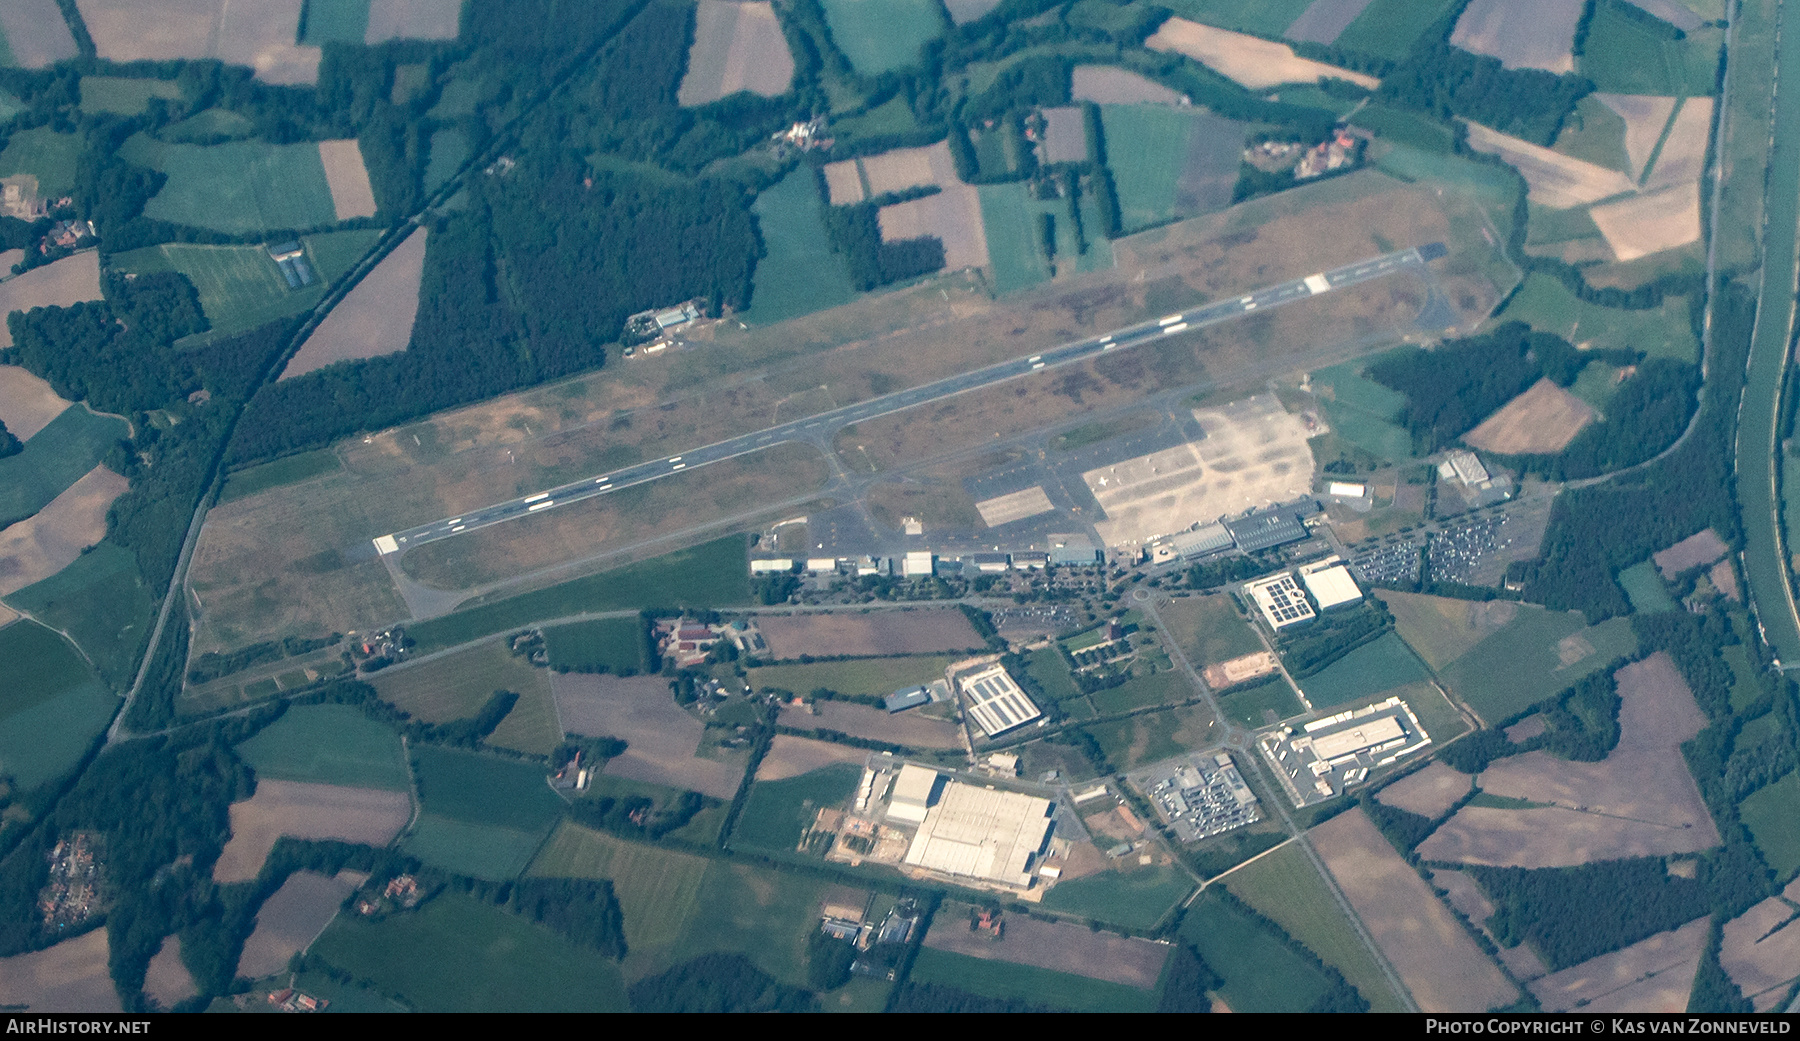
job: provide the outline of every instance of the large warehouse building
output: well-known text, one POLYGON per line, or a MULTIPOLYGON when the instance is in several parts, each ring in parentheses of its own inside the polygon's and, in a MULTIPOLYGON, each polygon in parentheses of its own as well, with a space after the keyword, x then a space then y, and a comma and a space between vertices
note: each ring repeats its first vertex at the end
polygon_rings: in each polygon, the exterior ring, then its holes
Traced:
POLYGON ((1032 884, 1035 861, 1046 846, 1053 824, 1053 805, 1049 799, 961 783, 953 779, 945 786, 913 839, 904 861, 909 866, 1025 889, 1032 884))
POLYGON ((1041 712, 1000 664, 996 663, 959 680, 968 703, 967 711, 987 737, 991 738, 1041 716, 1041 712))

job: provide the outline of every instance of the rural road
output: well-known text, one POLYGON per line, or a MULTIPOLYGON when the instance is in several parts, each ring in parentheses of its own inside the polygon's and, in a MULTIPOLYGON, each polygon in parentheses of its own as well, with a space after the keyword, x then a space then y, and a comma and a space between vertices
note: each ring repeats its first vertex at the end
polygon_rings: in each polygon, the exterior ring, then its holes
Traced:
POLYGON ((376 549, 385 556, 466 532, 644 483, 687 470, 745 455, 788 441, 821 440, 842 427, 1053 368, 1083 362, 1107 352, 1237 318, 1247 314, 1418 267, 1447 254, 1443 244, 1435 243, 1385 254, 1183 312, 872 399, 652 461, 641 463, 373 539, 376 549))

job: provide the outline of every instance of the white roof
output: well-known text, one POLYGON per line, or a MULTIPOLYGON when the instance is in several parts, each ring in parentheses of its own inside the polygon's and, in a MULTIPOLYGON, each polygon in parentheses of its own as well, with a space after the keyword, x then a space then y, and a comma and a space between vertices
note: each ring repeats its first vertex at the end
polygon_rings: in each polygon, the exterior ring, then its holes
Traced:
POLYGON ((808 571, 815 572, 831 571, 836 569, 837 563, 836 558, 808 558, 806 566, 808 571))
POLYGON ((1328 609, 1335 606, 1360 600, 1363 595, 1346 566, 1342 564, 1322 570, 1304 573, 1302 577, 1308 590, 1322 609, 1328 609))
POLYGON ((1328 495, 1339 496, 1351 498, 1362 498, 1366 492, 1366 487, 1363 483, 1340 482, 1329 482, 1328 495))
POLYGON ((914 837, 904 861, 908 864, 946 873, 992 880, 1025 888, 1031 882, 1033 857, 1043 846, 1053 823, 1049 799, 951 782, 914 837))
POLYGON ((891 804, 910 804, 922 808, 926 806, 939 775, 936 771, 911 764, 904 764, 892 789, 891 804))
POLYGON ((1404 731, 1395 715, 1389 715, 1331 734, 1313 738, 1313 752, 1319 759, 1328 761, 1400 738, 1404 738, 1404 731))
POLYGON ((989 738, 1040 717, 1041 711, 1009 676, 1002 665, 996 663, 959 680, 964 693, 969 700, 968 712, 989 738))
POLYGON ((903 562, 903 574, 907 576, 931 574, 933 569, 932 553, 928 551, 910 551, 905 554, 903 562))
POLYGON ((1299 587, 1291 574, 1283 573, 1268 578, 1249 583, 1244 587, 1272 628, 1277 629, 1309 620, 1315 616, 1314 610, 1301 594, 1299 587))

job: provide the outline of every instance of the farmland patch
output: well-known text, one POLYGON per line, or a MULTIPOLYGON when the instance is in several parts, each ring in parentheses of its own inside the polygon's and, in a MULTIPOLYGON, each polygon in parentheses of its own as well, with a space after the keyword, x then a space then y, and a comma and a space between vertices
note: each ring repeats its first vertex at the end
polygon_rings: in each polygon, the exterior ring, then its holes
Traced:
POLYGON ((100 58, 117 63, 215 58, 229 64, 250 66, 263 82, 285 85, 316 83, 321 52, 318 47, 297 44, 304 0, 264 0, 253 4, 232 6, 228 0, 153 0, 149 4, 130 0, 75 0, 100 58))
POLYGON ((351 705, 325 705, 292 706, 282 717, 237 747, 238 755, 255 770, 259 778, 400 791, 408 789, 408 777, 398 735, 351 705))
POLYGON ((837 612, 812 612, 789 615, 758 615, 757 626, 770 647, 769 656, 777 660, 794 659, 804 655, 911 655, 980 648, 984 642, 959 609, 922 609, 863 613, 837 612))
POLYGON ((1378 802, 1431 819, 1436 819, 1470 791, 1472 778, 1438 762, 1434 762, 1423 769, 1383 788, 1376 796, 1378 802))
POLYGON ((937 0, 821 0, 833 41, 849 60, 858 74, 870 77, 916 64, 924 44, 942 33, 944 9, 937 0))
POLYGON ((313 331, 283 371, 281 379, 292 378, 341 361, 361 360, 404 351, 410 341, 417 310, 426 250, 427 229, 419 228, 413 232, 358 283, 313 331))
POLYGON ((698 758, 697 753, 706 726, 675 703, 667 680, 653 676, 622 678, 609 675, 552 674, 551 682, 562 727, 566 732, 595 736, 615 736, 628 743, 627 751, 607 762, 604 774, 662 784, 678 789, 690 789, 725 800, 734 797, 745 763, 698 758))
MULTIPOLYGON (((985 958, 932 945, 928 939, 926 948, 917 953, 909 978, 920 983, 950 986, 969 993, 1077 1012, 1150 1012, 1156 1009, 1155 995, 1139 989, 1096 979, 1091 975, 1055 971, 994 956, 985 958)), ((1032 920, 1016 916, 1008 919, 1007 930, 1032 920)), ((934 926, 933 933, 944 931, 942 926, 934 926)))
POLYGON ((1218 736, 1215 722, 1203 707, 1190 707, 1135 715, 1122 720, 1090 725, 1085 728, 1096 740, 1115 769, 1123 771, 1173 756, 1189 750, 1204 747, 1218 736))
POLYGON ((1133 231, 1178 218, 1220 211, 1230 204, 1239 171, 1246 126, 1197 109, 1141 104, 1126 105, 1108 104, 1101 109, 1108 165, 1114 176, 1124 228, 1133 231))
POLYGON ((19 68, 40 69, 77 56, 77 45, 58 5, 52 0, 18 0, 0 7, 0 28, 5 32, 0 41, 10 54, 9 64, 19 68))
POLYGON ((1532 981, 1527 987, 1546 1011, 1685 1013, 1693 983, 1708 936, 1708 920, 1701 918, 1677 929, 1657 934, 1629 946, 1532 981))
POLYGON ((1285 679, 1277 678, 1256 686, 1230 692, 1218 697, 1220 708, 1228 717, 1244 726, 1255 729, 1301 714, 1304 708, 1285 679))
POLYGON ((1700 233, 1700 204, 1698 184, 1689 182, 1592 207, 1590 214, 1619 262, 1627 262, 1699 241, 1700 233))
POLYGON ((1434 24, 1450 6, 1453 0, 1374 0, 1338 37, 1335 43, 1339 48, 1364 52, 1394 61, 1401 60, 1406 56, 1421 33, 1434 24))
POLYGON ((108 967, 109 957, 108 929, 103 925, 77 937, 63 941, 43 950, 0 959, 0 1004, 28 1011, 65 1013, 122 1011, 108 967))
POLYGON ((1323 709, 1335 707, 1390 690, 1425 681, 1429 676, 1402 640, 1393 633, 1388 633, 1350 652, 1318 673, 1299 682, 1302 691, 1315 708, 1323 709))
POLYGON ((394 39, 452 40, 458 37, 462 0, 368 0, 368 22, 362 41, 370 46, 394 39))
POLYGON ((525 870, 544 841, 544 832, 491 824, 476 824, 426 812, 421 814, 401 842, 400 849, 407 855, 448 872, 494 881, 502 881, 516 877, 525 870))
POLYGON ((161 1009, 170 1009, 180 1002, 197 994, 197 989, 190 973, 182 960, 179 935, 170 935, 164 939, 162 945, 148 963, 143 990, 161 1009))
POLYGON ((79 762, 96 736, 107 726, 119 705, 119 699, 109 692, 62 635, 28 619, 0 627, 0 660, 10 665, 0 672, 0 774, 11 775, 19 791, 29 791, 66 773, 79 762))
POLYGON ((981 193, 972 186, 954 185, 938 193, 879 208, 878 217, 882 241, 893 242, 928 237, 938 238, 944 245, 946 271, 988 266, 989 252, 981 217, 981 193))
POLYGON ((1072 72, 1072 99, 1078 101, 1089 101, 1101 104, 1123 104, 1146 103, 1174 105, 1181 99, 1179 93, 1138 73, 1117 66, 1084 64, 1075 66, 1072 72))
POLYGON ((1625 121, 1624 145, 1629 163, 1628 173, 1634 181, 1641 180, 1674 111, 1677 98, 1664 96, 1599 93, 1593 97, 1625 121))
POLYGON ((1164 862, 1151 866, 1133 865, 1125 872, 1108 871, 1060 882, 1045 895, 1043 906, 1047 909, 1085 917, 1135 930, 1146 931, 1153 929, 1196 887, 1192 877, 1171 863, 1164 862))
POLYGON ((234 234, 259 234, 276 230, 299 230, 330 225, 336 220, 330 189, 316 143, 279 145, 247 140, 214 145, 165 144, 140 135, 127 140, 119 153, 133 163, 150 166, 169 175, 166 184, 145 206, 145 214, 152 218, 234 234))
POLYGON ((1577 206, 1633 191, 1636 184, 1623 173, 1581 160, 1491 129, 1477 123, 1468 122, 1468 145, 1477 151, 1497 155, 1517 169, 1527 182, 1529 200, 1536 204, 1557 209, 1577 206))
POLYGON ((1533 68, 1559 74, 1575 71, 1572 49, 1576 27, 1583 10, 1582 0, 1474 0, 1464 10, 1450 37, 1450 44, 1471 52, 1498 58, 1509 69, 1533 68))
MULTIPOLYGON (((744 316, 755 323, 772 323, 848 302, 856 296, 841 258, 835 255, 826 236, 820 202, 811 170, 804 165, 758 195, 752 209, 767 254, 756 264, 750 309, 744 316)), ((860 184, 852 162, 850 172, 856 188, 856 202, 861 200, 860 184)))
POLYGON ((775 737, 768 752, 758 766, 756 779, 759 783, 781 781, 807 774, 839 764, 860 764, 868 755, 867 751, 849 746, 783 734, 775 737))
POLYGON ((3 317, 15 311, 24 311, 39 307, 67 307, 79 302, 101 300, 102 295, 99 279, 99 254, 92 249, 78 253, 0 282, 0 349, 13 346, 12 335, 3 317))
POLYGON ((943 679, 948 666, 957 660, 958 656, 898 656, 891 657, 757 667, 750 670, 747 681, 758 690, 771 687, 806 695, 817 688, 830 689, 840 694, 885 696, 899 689, 943 679))
POLYGON ((1800 923, 1795 922, 1795 909, 1786 900, 1770 897, 1723 926, 1718 961, 1745 996, 1755 1000, 1757 1010, 1766 1010, 1785 995, 1788 985, 1800 971, 1800 923))
POLYGON ((124 689, 133 680, 140 658, 139 652, 153 619, 155 606, 139 572, 135 555, 113 543, 102 542, 53 576, 6 597, 9 604, 53 628, 66 632, 93 662, 102 679, 114 689, 124 689))
POLYGON ((231 835, 213 869, 214 880, 224 883, 248 881, 258 876, 268 855, 282 835, 303 839, 333 839, 380 848, 388 845, 412 816, 412 800, 406 792, 293 782, 260 779, 253 798, 230 805, 231 835))
POLYGON ((366 877, 353 872, 341 872, 334 877, 307 871, 297 871, 290 875, 281 887, 263 903, 256 916, 256 927, 244 944, 235 975, 252 979, 268 976, 286 968, 293 955, 309 946, 337 914, 342 903, 366 877))
POLYGON ((1498 317, 1502 320, 1523 320, 1537 330, 1554 333, 1583 349, 1609 349, 1626 348, 1640 350, 1653 357, 1665 357, 1691 363, 1697 359, 1698 343, 1692 331, 1687 297, 1668 295, 1660 306, 1639 311, 1604 308, 1579 300, 1558 280, 1542 272, 1530 274, 1498 317))
POLYGON ((1228 595, 1177 597, 1157 608, 1157 614, 1192 664, 1199 668, 1221 663, 1263 650, 1263 646, 1248 622, 1239 616, 1228 595))
POLYGON ((1290 40, 1331 45, 1343 31, 1361 15, 1372 0, 1314 0, 1303 13, 1289 25, 1283 35, 1290 40))
POLYGON ((14 437, 22 442, 28 441, 70 406, 70 402, 62 399, 46 381, 17 365, 0 365, 0 421, 14 437))
POLYGON ((701 884, 710 862, 702 857, 665 848, 628 842, 565 820, 532 864, 528 873, 535 877, 561 877, 611 880, 622 913, 628 949, 635 955, 647 949, 667 949, 679 940, 695 912, 701 884))
POLYGON ((1739 814, 1762 857, 1781 879, 1792 877, 1800 868, 1800 820, 1793 808, 1800 805, 1800 772, 1791 771, 1781 779, 1754 792, 1743 800, 1739 807, 1739 814))
POLYGON ((1313 83, 1326 78, 1343 79, 1373 91, 1380 81, 1370 76, 1297 56, 1285 45, 1204 25, 1177 17, 1167 21, 1143 43, 1148 49, 1183 54, 1253 91, 1288 83, 1313 83))
POLYGON ((1325 975, 1283 941, 1279 933, 1235 904, 1204 891, 1183 916, 1179 936, 1194 945, 1208 965, 1224 978, 1218 992, 1234 1013, 1304 1012, 1328 992, 1329 982, 1325 975))
POLYGON ((959 732, 953 724, 914 711, 892 714, 882 709, 834 700, 821 700, 815 703, 813 717, 784 714, 783 723, 803 729, 813 728, 836 731, 854 737, 924 749, 952 749, 961 745, 959 732))
POLYGON ((104 112, 122 115, 134 115, 144 111, 152 97, 175 101, 181 97, 179 85, 171 80, 93 76, 82 76, 79 85, 81 99, 78 106, 85 112, 104 112))
POLYGON ((696 17, 695 37, 688 56, 687 70, 677 95, 683 106, 703 105, 745 90, 766 97, 775 97, 787 91, 794 73, 794 62, 771 3, 721 0, 700 0, 696 17))
POLYGON ((1483 421, 1462 438, 1470 445, 1481 450, 1503 454, 1552 454, 1561 452, 1595 416, 1593 408, 1547 378, 1538 382, 1483 421))
POLYGON ((964 905, 946 904, 939 912, 925 941, 925 946, 978 959, 1027 965, 1055 972, 1094 978, 1143 990, 1154 990, 1169 952, 1169 946, 1058 922, 1046 922, 1019 915, 1008 916, 1000 938, 966 927, 972 910, 964 905))
POLYGON ((376 202, 358 141, 354 138, 320 141, 317 146, 337 220, 341 221, 374 216, 377 208, 376 202))
POLYGON ((1586 628, 1579 616, 1522 605, 1511 622, 1439 672, 1448 687, 1488 722, 1499 722, 1564 689, 1616 659, 1634 652, 1637 641, 1627 618, 1615 618, 1586 628))
POLYGON ((1664 577, 1672 581, 1689 570, 1710 564, 1724 557, 1729 552, 1729 546, 1709 527, 1653 555, 1653 562, 1664 577))
POLYGON ((86 548, 98 543, 106 534, 107 512, 113 500, 128 490, 128 480, 99 465, 49 502, 36 515, 0 530, 0 596, 7 595, 47 578, 74 562, 86 548))

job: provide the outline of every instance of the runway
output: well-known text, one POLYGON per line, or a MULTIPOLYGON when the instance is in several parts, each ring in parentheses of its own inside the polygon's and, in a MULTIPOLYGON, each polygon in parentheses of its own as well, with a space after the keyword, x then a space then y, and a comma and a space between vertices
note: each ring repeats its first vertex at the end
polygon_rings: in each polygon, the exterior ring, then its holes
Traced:
POLYGON ((848 425, 1074 363, 1159 338, 1218 323, 1336 289, 1382 278, 1447 255, 1443 244, 1435 243, 1382 255, 1235 297, 997 364, 658 459, 587 478, 373 539, 376 550, 383 555, 400 553, 412 547, 644 483, 795 440, 816 440, 848 425))

